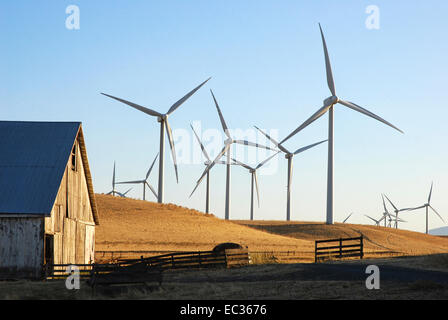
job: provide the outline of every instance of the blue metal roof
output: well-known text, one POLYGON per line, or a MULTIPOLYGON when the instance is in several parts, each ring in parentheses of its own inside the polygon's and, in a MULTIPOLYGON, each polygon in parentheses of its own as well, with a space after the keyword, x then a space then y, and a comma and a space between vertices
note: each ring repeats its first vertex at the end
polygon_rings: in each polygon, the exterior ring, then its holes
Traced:
POLYGON ((0 121, 0 214, 21 214, 50 215, 70 154, 81 124, 80 122, 28 122, 0 121))

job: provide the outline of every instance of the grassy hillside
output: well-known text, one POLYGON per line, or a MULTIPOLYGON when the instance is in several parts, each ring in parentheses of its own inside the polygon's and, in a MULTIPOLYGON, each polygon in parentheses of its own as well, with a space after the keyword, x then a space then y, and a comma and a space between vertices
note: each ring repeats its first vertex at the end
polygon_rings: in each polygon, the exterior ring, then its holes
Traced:
POLYGON ((275 252, 274 256, 283 261, 312 261, 314 252, 314 240, 364 235, 366 258, 405 255, 422 255, 448 252, 448 239, 414 232, 364 225, 336 224, 331 226, 321 223, 310 223, 271 221, 227 221, 190 209, 171 204, 161 204, 145 201, 119 198, 105 195, 97 195, 100 223, 96 232, 96 251, 184 251, 211 250, 215 245, 225 242, 235 242, 249 247, 251 252, 275 252))

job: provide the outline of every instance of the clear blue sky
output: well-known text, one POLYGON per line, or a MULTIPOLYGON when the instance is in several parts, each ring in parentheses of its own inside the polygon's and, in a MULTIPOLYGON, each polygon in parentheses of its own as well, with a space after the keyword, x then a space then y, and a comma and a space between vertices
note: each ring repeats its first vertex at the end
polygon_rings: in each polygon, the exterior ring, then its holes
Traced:
MULTIPOLYGON (((95 192, 109 192, 113 161, 117 161, 117 180, 137 179, 144 175, 158 149, 159 127, 155 119, 99 94, 106 92, 163 112, 188 91, 210 76, 212 80, 174 113, 170 120, 173 130, 189 130, 189 123, 199 121, 203 130, 221 128, 209 91, 214 90, 229 127, 245 130, 255 125, 277 132, 281 140, 315 111, 330 94, 326 84, 324 60, 318 22, 322 24, 327 40, 338 96, 355 102, 390 121, 404 131, 403 135, 380 123, 339 105, 335 113, 335 221, 341 221, 351 212, 356 212, 350 222, 370 223, 363 215, 381 216, 381 193, 385 193, 401 207, 421 205, 426 201, 431 181, 435 182, 432 203, 448 222, 448 173, 446 84, 448 43, 446 34, 448 5, 446 1, 411 2, 407 1, 206 1, 5 1, 0 4, 0 80, 1 120, 83 121, 95 192), (73 4, 80 8, 80 30, 66 29, 66 7, 73 4), (376 5, 380 10, 380 30, 368 30, 365 25, 368 5, 376 5)), ((294 161, 292 220, 325 221, 327 146, 322 145, 299 156, 294 161)), ((204 210, 204 186, 191 198, 187 198, 205 166, 196 164, 179 165, 180 184, 176 184, 171 158, 166 154, 166 201, 204 210)), ((286 161, 283 156, 277 159, 278 169, 275 174, 260 175, 261 207, 254 212, 257 219, 285 219, 286 161)), ((250 175, 240 167, 232 171, 232 219, 246 219, 249 215, 250 175)), ((327 115, 287 142, 286 146, 292 149, 327 138, 327 115)), ((219 218, 224 216, 224 166, 213 170, 212 210, 219 218)), ((409 221, 403 228, 424 232, 424 213, 420 211, 402 216, 409 221)), ((430 216, 430 228, 444 225, 436 217, 430 216)), ((136 186, 130 194, 141 198, 141 187, 136 186)), ((150 178, 152 185, 157 186, 157 167, 150 178)))

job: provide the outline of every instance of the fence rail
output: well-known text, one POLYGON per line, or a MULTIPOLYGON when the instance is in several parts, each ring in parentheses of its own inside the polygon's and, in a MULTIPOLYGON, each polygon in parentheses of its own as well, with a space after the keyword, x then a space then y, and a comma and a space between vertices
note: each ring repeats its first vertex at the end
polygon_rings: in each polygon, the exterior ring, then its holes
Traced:
MULTIPOLYGON (((211 251, 179 252, 144 258, 143 256, 138 259, 119 259, 116 263, 86 264, 80 264, 76 265, 79 271, 79 275, 81 279, 90 279, 93 273, 103 275, 111 273, 146 272, 153 270, 176 269, 207 268, 225 267, 230 268, 249 264, 249 253, 247 249, 228 249, 219 252, 211 251)), ((69 274, 67 271, 70 264, 49 264, 44 266, 45 278, 51 280, 65 279, 69 274)))
POLYGON ((323 261, 324 260, 339 259, 359 257, 361 260, 363 257, 363 237, 349 238, 344 238, 325 240, 315 240, 315 262, 323 261), (325 246, 319 246, 322 244, 330 244, 325 246), (336 245, 331 245, 331 243, 339 243, 336 245), (348 242, 350 244, 344 244, 348 242))

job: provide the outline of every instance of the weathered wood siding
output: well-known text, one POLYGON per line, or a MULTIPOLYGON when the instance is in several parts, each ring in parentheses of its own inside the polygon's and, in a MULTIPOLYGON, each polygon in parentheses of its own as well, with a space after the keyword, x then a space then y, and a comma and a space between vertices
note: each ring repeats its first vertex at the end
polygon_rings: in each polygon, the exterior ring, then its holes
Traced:
POLYGON ((0 278, 15 278, 20 277, 35 278, 40 277, 43 260, 44 250, 44 242, 43 237, 44 221, 42 217, 38 217, 34 218, 30 217, 25 218, 17 217, 2 217, 0 220, 0 278))
POLYGON ((94 229, 95 224, 86 181, 79 143, 76 143, 76 170, 72 170, 72 160, 70 156, 66 168, 50 217, 45 218, 45 233, 54 235, 54 247, 53 260, 55 264, 80 264, 93 263, 94 241, 94 229))

